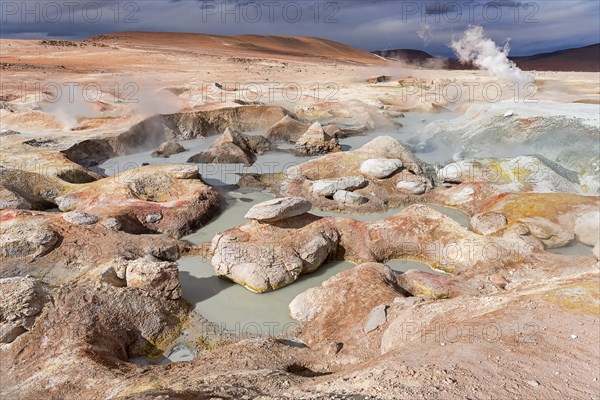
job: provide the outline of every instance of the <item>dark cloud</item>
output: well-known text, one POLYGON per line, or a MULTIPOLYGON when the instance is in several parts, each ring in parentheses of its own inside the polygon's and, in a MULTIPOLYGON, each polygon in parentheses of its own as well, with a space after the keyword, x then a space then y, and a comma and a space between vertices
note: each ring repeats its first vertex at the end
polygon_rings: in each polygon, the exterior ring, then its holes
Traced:
POLYGON ((66 0, 20 0, 16 1, 0 0, 0 32, 3 38, 24 38, 31 39, 48 37, 83 38, 98 34, 119 31, 179 31, 229 35, 244 34, 305 36, 317 36, 339 41, 368 50, 403 48, 425 49, 433 54, 450 55, 448 44, 471 24, 482 25, 489 36, 497 42, 503 42, 510 37, 513 54, 526 54, 600 42, 600 2, 584 0, 526 1, 498 0, 427 0, 423 1, 393 0, 309 0, 305 1, 285 0, 220 0, 216 1, 194 0, 72 0, 78 4, 69 8, 66 0))

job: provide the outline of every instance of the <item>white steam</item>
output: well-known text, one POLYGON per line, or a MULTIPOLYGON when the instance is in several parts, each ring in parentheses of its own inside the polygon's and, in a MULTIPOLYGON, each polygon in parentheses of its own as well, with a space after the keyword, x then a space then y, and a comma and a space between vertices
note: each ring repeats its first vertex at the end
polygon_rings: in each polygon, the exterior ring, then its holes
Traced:
POLYGON ((433 37, 433 34, 432 29, 430 25, 426 23, 422 23, 420 27, 416 32, 418 37, 423 41, 426 48, 431 41, 433 37))
POLYGON ((517 82, 521 84, 525 84, 533 82, 534 78, 517 67, 508 57, 510 49, 507 42, 501 50, 491 39, 486 37, 482 26, 469 26, 460 40, 452 41, 451 46, 459 58, 462 63, 472 62, 477 67, 488 71, 491 76, 502 79, 517 82))

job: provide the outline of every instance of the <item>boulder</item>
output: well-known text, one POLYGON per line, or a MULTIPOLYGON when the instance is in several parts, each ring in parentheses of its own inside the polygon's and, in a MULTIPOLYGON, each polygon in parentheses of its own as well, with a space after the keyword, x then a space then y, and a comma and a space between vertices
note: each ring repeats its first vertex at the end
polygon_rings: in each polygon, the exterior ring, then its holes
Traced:
POLYGON ((82 212, 78 212, 72 211, 74 212, 67 212, 62 214, 62 218, 66 221, 72 224, 77 225, 93 225, 99 221, 99 217, 86 213, 82 212))
POLYGON ((391 76, 383 75, 379 76, 378 76, 367 79, 367 83, 372 84, 383 83, 388 82, 392 79, 391 76))
POLYGON ((523 235, 529 233, 534 237, 540 240, 547 247, 559 247, 569 242, 574 238, 586 245, 593 246, 600 235, 600 196, 586 196, 569 193, 528 193, 504 193, 481 198, 481 206, 474 207, 477 212, 496 212, 505 216, 511 231, 519 230, 519 234, 523 235))
POLYGON ((326 134, 321 124, 316 122, 296 141, 295 148, 295 153, 300 156, 308 156, 319 155, 342 150, 341 149, 338 140, 326 134))
POLYGON ((202 225, 218 212, 220 199, 216 191, 202 181, 197 166, 186 164, 169 164, 158 166, 149 166, 128 170, 117 175, 87 184, 78 185, 77 189, 55 199, 61 211, 91 214, 105 219, 114 218, 118 221, 123 231, 133 233, 161 232, 171 236, 179 237, 202 225))
POLYGON ((247 135, 227 128, 219 140, 208 150, 195 155, 188 159, 188 163, 211 163, 234 164, 242 164, 249 166, 255 162, 256 158, 256 154, 261 154, 270 149, 271 145, 267 139, 261 136, 255 135, 247 135))
POLYGON ((595 245, 600 235, 600 210, 596 209, 597 210, 581 211, 575 220, 574 231, 576 239, 582 243, 591 246, 595 245))
POLYGON ((177 264, 173 262, 162 262, 152 257, 147 257, 127 262, 125 273, 125 278, 127 287, 132 288, 137 288, 155 297, 169 299, 173 300, 181 298, 182 292, 179 280, 179 272, 177 264))
POLYGON ((425 176, 410 174, 403 174, 402 178, 395 185, 396 190, 403 194, 412 195, 421 195, 425 193, 430 185, 429 181, 425 176))
POLYGON ((380 304, 372 309, 366 323, 363 328, 364 333, 369 333, 374 330, 386 323, 387 313, 386 315, 387 306, 384 304, 380 304))
POLYGON ((271 141, 282 141, 295 142, 309 129, 310 125, 306 124, 286 115, 268 130, 266 136, 271 141))
POLYGON ((369 200, 368 198, 359 194, 355 193, 345 190, 339 190, 334 193, 333 199, 340 204, 344 206, 352 206, 361 205, 368 202, 369 200))
POLYGON ((493 212, 483 212, 475 215, 471 218, 470 223, 472 230, 477 233, 484 235, 490 235, 500 231, 506 228, 508 224, 508 222, 505 216, 499 213, 493 212))
POLYGON ((331 137, 336 138, 338 138, 344 135, 344 133, 337 125, 333 124, 330 124, 323 127, 324 132, 331 137))
POLYGON ((0 185, 0 209, 10 208, 11 209, 31 209, 31 204, 16 192, 10 190, 4 186, 0 185))
POLYGON ((371 332, 386 322, 386 304, 392 304, 395 298, 403 296, 396 282, 396 273, 385 265, 374 263, 365 263, 348 270, 341 272, 325 281, 319 286, 308 290, 296 296, 289 306, 290 316, 303 324, 301 335, 302 341, 312 348, 318 349, 326 347, 331 343, 343 343, 343 351, 368 350, 371 345, 369 341, 365 340, 367 332, 371 332))
POLYGON ((254 220, 242 227, 231 229, 213 238, 211 248, 213 254, 212 263, 216 274, 229 279, 242 285, 250 291, 261 293, 278 289, 294 282, 301 274, 313 272, 327 260, 337 250, 339 235, 336 230, 313 222, 316 217, 306 214, 280 221, 275 225, 261 224, 254 220))
POLYGON ((252 207, 245 216, 245 218, 263 222, 273 222, 297 216, 309 212, 313 205, 307 200, 297 197, 287 197, 285 198, 279 198, 261 203, 252 207))
POLYGON ((0 225, 0 249, 2 257, 7 257, 30 258, 34 259, 49 252, 58 244, 60 237, 42 218, 34 218, 25 220, 18 218, 9 218, 2 221, 0 225))
POLYGON ((360 169, 360 173, 369 178, 376 179, 383 179, 388 178, 402 168, 403 165, 401 160, 397 159, 386 159, 380 158, 378 159, 371 159, 364 161, 361 165, 360 169))
POLYGON ((50 302, 50 297, 44 285, 39 281, 33 278, 27 277, 13 277, 9 278, 0 279, 0 343, 12 343, 17 337, 31 329, 38 315, 40 314, 46 303, 50 302))
POLYGON ((319 196, 333 196, 336 192, 340 190, 353 191, 367 186, 368 181, 361 176, 348 176, 350 177, 345 177, 330 179, 320 180, 312 182, 312 193, 319 196))
POLYGON ((416 296, 431 300, 436 299, 442 299, 451 297, 454 293, 454 284, 451 278, 437 274, 415 270, 408 270, 399 277, 398 281, 401 287, 409 293, 416 296))
POLYGON ((160 145, 151 155, 154 158, 168 158, 173 155, 181 153, 187 150, 181 145, 179 143, 170 141, 171 142, 166 142, 160 145))
POLYGON ((542 217, 529 217, 519 219, 520 222, 526 225, 532 235, 541 241, 545 247, 550 248, 562 247, 571 242, 575 237, 574 232, 560 225, 542 217))
MULTIPOLYGON (((394 138, 385 136, 379 136, 356 150, 344 152, 334 152, 289 168, 282 173, 282 180, 275 186, 280 196, 296 196, 310 198, 313 203, 313 208, 324 210, 339 210, 340 206, 338 202, 331 201, 334 194, 339 190, 353 191, 364 188, 368 183, 368 188, 359 193, 370 200, 356 208, 361 212, 377 212, 390 207, 399 207, 415 201, 411 196, 420 195, 432 188, 432 181, 428 178, 431 168, 417 158, 413 153, 394 138), (395 160, 399 160, 403 167, 388 179, 366 179, 361 172, 361 166, 367 161, 376 159, 395 160), (399 181, 416 182, 411 184, 396 186, 399 181), (351 182, 356 180, 359 184, 351 182)), ((396 167, 398 161, 392 161, 396 167)))
POLYGON ((103 219, 101 223, 101 224, 108 229, 115 231, 119 231, 122 229, 122 225, 119 221, 118 219, 111 217, 103 219))
POLYGON ((256 292, 261 292, 278 289, 295 281, 300 274, 314 271, 329 259, 343 259, 354 263, 392 260, 405 258, 422 260, 435 268, 453 275, 509 268, 517 261, 522 267, 534 250, 521 236, 509 237, 488 237, 476 234, 438 211, 423 205, 413 205, 392 216, 378 221, 366 222, 343 218, 327 217, 317 217, 309 213, 270 224, 263 224, 255 221, 227 230, 213 238, 211 249, 213 253, 212 263, 218 275, 226 277, 256 292))
POLYGON ((541 156, 522 156, 510 159, 467 159, 446 165, 438 173, 439 181, 454 183, 477 182, 486 182, 492 184, 496 189, 507 192, 525 192, 548 193, 564 192, 573 193, 584 193, 576 173, 565 168, 541 156))

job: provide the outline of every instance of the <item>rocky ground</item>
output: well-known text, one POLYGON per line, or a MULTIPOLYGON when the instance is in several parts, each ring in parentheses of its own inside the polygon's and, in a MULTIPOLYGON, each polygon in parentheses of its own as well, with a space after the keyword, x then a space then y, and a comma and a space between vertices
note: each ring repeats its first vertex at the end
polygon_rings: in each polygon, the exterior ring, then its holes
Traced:
POLYGON ((598 74, 534 72, 539 91, 536 104, 515 104, 509 82, 496 81, 483 72, 416 69, 332 42, 310 39, 124 33, 93 38, 85 42, 0 40, 3 84, 16 84, 2 93, 0 139, 0 394, 5 399, 123 398, 128 399, 402 399, 600 399, 600 242, 598 74), (197 313, 182 292, 177 259, 198 254, 211 258, 215 274, 259 293, 277 290, 337 259, 357 264, 295 297, 288 309, 299 327, 278 336, 227 333, 197 313), (269 190, 279 198, 253 207, 237 225, 220 233, 209 243, 193 244, 181 238, 227 210, 222 185, 210 183, 197 169, 202 164, 261 166, 261 157, 272 154, 293 160, 278 172, 245 173, 232 190, 269 190), (456 101, 435 95, 438 85, 474 83, 504 87, 501 102, 491 102, 476 90, 473 99, 456 101), (121 165, 113 172, 98 167, 106 160, 149 151, 162 165, 121 165), (168 160, 188 150, 178 142, 216 136, 214 143, 182 164, 168 160), (432 271, 397 272, 384 264, 397 258, 425 262, 432 271), (100 88, 92 102, 81 90, 71 99, 55 90, 69 82, 100 88), (471 223, 466 228, 433 206, 454 207, 467 215, 471 223), (352 217, 396 209, 393 215, 367 222, 352 217), (193 360, 164 359, 183 347, 191 351, 193 360), (300 88, 301 96, 290 98, 289 85, 300 88), (328 211, 335 216, 318 216, 316 211, 328 211))

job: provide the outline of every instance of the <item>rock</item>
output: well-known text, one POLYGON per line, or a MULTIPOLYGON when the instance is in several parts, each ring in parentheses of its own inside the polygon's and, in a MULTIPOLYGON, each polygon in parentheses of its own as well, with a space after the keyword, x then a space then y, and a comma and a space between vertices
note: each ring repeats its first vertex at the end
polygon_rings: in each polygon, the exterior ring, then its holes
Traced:
POLYGON ((550 248, 562 247, 570 242, 575 238, 575 233, 543 217, 530 217, 528 218, 521 218, 519 221, 527 226, 531 234, 537 238, 543 243, 545 247, 550 248))
POLYGON ((59 235, 41 218, 36 218, 24 220, 17 218, 10 218, 10 217, 0 223, 0 249, 2 257, 10 257, 23 258, 30 257, 34 259, 45 254, 53 249, 60 239, 59 235))
POLYGON ((330 124, 323 127, 324 132, 331 137, 335 138, 339 138, 340 137, 344 134, 342 130, 337 126, 333 124, 330 124))
POLYGON ((520 235, 527 235, 530 231, 526 224, 520 223, 513 225, 512 229, 514 232, 520 235))
POLYGON ((380 76, 374 77, 367 79, 367 83, 372 84, 388 82, 392 79, 391 76, 382 75, 380 76))
POLYGON ((300 156, 308 156, 324 154, 341 150, 338 140, 326 134, 321 124, 316 122, 296 141, 295 148, 295 153, 300 156))
POLYGON ((295 142, 309 129, 310 125, 301 122, 287 115, 286 115, 268 130, 266 136, 270 141, 282 141, 295 142))
POLYGON ((282 175, 282 180, 278 183, 276 188, 280 196, 296 196, 310 198, 313 203, 313 207, 323 210, 339 211, 340 203, 330 201, 337 190, 353 191, 365 187, 368 183, 368 188, 359 193, 370 200, 359 207, 361 212, 379 212, 390 207, 399 207, 404 205, 408 202, 407 195, 421 192, 424 186, 426 191, 432 188, 432 183, 426 175, 431 168, 414 156, 411 151, 393 138, 380 135, 359 149, 346 152, 335 152, 286 169, 282 175), (403 166, 402 170, 398 172, 391 179, 372 179, 368 180, 362 175, 360 170, 364 161, 378 159, 400 160, 403 166), (402 180, 418 182, 404 190, 396 189, 396 184, 402 180), (339 184, 349 179, 358 180, 361 185, 339 184))
POLYGON ((203 182, 195 165, 168 164, 159 166, 150 166, 128 170, 113 176, 92 183, 78 185, 73 191, 58 198, 57 203, 61 210, 67 212, 73 211, 90 214, 104 218, 116 218, 120 222, 122 231, 135 234, 157 232, 179 237, 185 235, 206 222, 219 211, 220 198, 217 192, 203 182))
MULTIPOLYGON (((318 217, 308 213, 272 224, 262 224, 254 220, 242 226, 229 229, 213 238, 211 250, 214 254, 212 263, 218 275, 226 277, 256 292, 261 292, 278 289, 296 280, 300 274, 313 271, 332 256, 343 256, 345 260, 355 262, 369 262, 375 260, 410 258, 422 260, 449 274, 456 275, 476 270, 480 273, 513 265, 516 256, 524 263, 534 250, 521 238, 487 237, 476 234, 438 211, 423 205, 411 205, 393 216, 375 222, 364 222, 351 219, 328 217, 318 217), (490 251, 502 255, 490 263, 490 251), (437 249, 432 252, 430 243, 436 243, 437 249)), ((423 273, 415 276, 416 283, 407 280, 407 291, 418 290, 420 285, 437 296, 450 287, 453 281, 444 281, 445 277, 423 273)))
POLYGON ((344 343, 344 352, 362 351, 379 351, 378 346, 367 340, 365 331, 369 330, 373 335, 373 330, 385 323, 386 317, 385 304, 391 304, 395 298, 402 296, 396 282, 396 275, 389 267, 375 263, 365 263, 353 268, 339 273, 325 281, 319 286, 308 290, 296 296, 289 306, 290 316, 303 324, 301 336, 304 343, 314 349, 327 348, 332 343, 344 343))
POLYGON ((468 159, 449 164, 438 171, 438 180, 445 182, 457 183, 474 182, 484 182, 491 183, 496 189, 507 192, 520 192, 553 193, 559 192, 576 193, 584 193, 576 173, 565 168, 556 163, 541 156, 522 156, 510 159, 468 159))
POLYGON ((247 135, 227 128, 219 140, 207 151, 198 154, 188 159, 188 163, 211 163, 234 164, 242 164, 249 166, 255 162, 256 158, 256 154, 261 154, 270 149, 271 145, 267 139, 261 136, 255 135, 247 135))
POLYGON ((505 288, 508 283, 506 279, 499 273, 497 273, 490 276, 490 282, 500 289, 505 289, 505 288))
POLYGON ((537 387, 539 386, 539 382, 538 382, 534 380, 529 380, 531 381, 527 381, 527 383, 528 385, 533 387, 537 387))
POLYGON ((161 262, 151 257, 148 257, 127 262, 125 276, 127 287, 139 289, 155 297, 170 299, 174 300, 180 298, 182 294, 179 278, 179 270, 177 264, 172 262, 161 262))
POLYGON ((313 205, 307 200, 297 197, 287 197, 285 198, 279 198, 261 203, 252 207, 244 217, 248 219, 264 222, 273 222, 297 216, 309 212, 313 205))
MULTIPOLYGON (((534 105, 525 109, 519 108, 513 116, 504 118, 501 116, 512 108, 507 104, 499 108, 497 104, 490 104, 483 102, 469 106, 467 111, 460 117, 452 120, 434 121, 411 138, 411 142, 420 145, 446 143, 467 146, 472 153, 481 153, 493 148, 508 149, 523 146, 537 154, 542 154, 572 171, 577 171, 578 180, 582 185, 573 185, 570 179, 557 181, 549 185, 549 180, 538 175, 535 164, 521 164, 524 168, 515 168, 515 173, 508 171, 508 176, 512 182, 528 180, 535 191, 577 192, 581 190, 590 194, 598 195, 600 186, 600 176, 596 170, 599 159, 597 147, 597 138, 598 126, 588 118, 596 111, 588 108, 582 115, 578 111, 565 109, 563 105, 558 103, 551 105, 544 104, 534 105)), ((540 167, 539 171, 543 176, 545 167, 540 167)), ((497 170, 496 176, 502 175, 497 170)))
POLYGON ((17 194, 29 203, 31 209, 44 210, 55 207, 57 197, 70 192, 76 188, 75 184, 89 183, 101 178, 98 174, 92 172, 66 158, 63 154, 57 151, 33 148, 25 143, 10 147, 10 150, 2 149, 2 166, 0 166, 0 185, 12 192, 17 194))
POLYGON ((74 212, 67 212, 62 215, 63 219, 68 222, 77 225, 93 225, 99 221, 99 217, 86 213, 82 212, 78 212, 72 211, 74 212))
POLYGON ((176 142, 165 142, 158 147, 151 155, 154 158, 168 158, 173 155, 181 153, 187 151, 183 146, 176 142))
POLYGON ((384 179, 389 177, 402 168, 403 165, 401 160, 397 159, 370 159, 363 162, 360 168, 360 172, 364 175, 369 178, 376 179, 384 179))
POLYGON ((443 299, 448 298, 453 294, 454 284, 451 278, 431 273, 415 270, 409 270, 402 274, 398 280, 401 287, 413 295, 427 299, 443 299))
POLYGON ((162 221, 162 214, 158 213, 154 213, 152 214, 148 214, 145 219, 146 223, 153 224, 159 222, 161 219, 162 221))
POLYGON ((339 178, 314 181, 312 185, 312 193, 319 196, 333 196, 336 192, 340 190, 353 191, 367 186, 368 181, 361 176, 351 176, 347 177, 343 177, 339 178))
POLYGON ((308 214, 304 214, 293 218, 282 220, 275 225, 261 224, 253 221, 243 227, 231 229, 213 238, 211 248, 213 253, 212 264, 217 275, 225 277, 244 286, 251 291, 259 293, 275 290, 294 282, 301 274, 313 272, 320 266, 337 250, 339 235, 335 230, 328 227, 309 223, 317 217, 308 214))
POLYGON ((503 116, 506 117, 510 117, 514 115, 514 111, 513 110, 509 110, 505 112, 503 116))
POLYGON ((0 132, 0 137, 10 136, 17 135, 21 135, 21 133, 20 132, 8 129, 1 129, 0 132))
POLYGON ((587 245, 591 246, 595 245, 600 237, 600 210, 597 209, 584 212, 580 212, 575 221, 574 230, 575 236, 578 241, 587 245))
POLYGON ((509 227, 506 231, 521 235, 528 235, 521 238, 532 238, 541 241, 545 247, 559 247, 568 243, 574 238, 587 245, 593 246, 600 235, 599 213, 600 203, 600 196, 585 196, 569 193, 506 193, 482 199, 484 204, 476 209, 481 212, 490 211, 500 213, 507 218, 509 227))
POLYGON ((396 183, 395 188, 400 192, 404 194, 413 195, 420 195, 425 193, 430 185, 429 181, 426 177, 409 173, 407 174, 403 174, 398 182, 396 183))
POLYGON ((493 212, 486 212, 484 213, 476 214, 471 218, 470 223, 472 230, 477 233, 484 235, 490 235, 500 231, 506 228, 508 224, 508 222, 505 216, 499 213, 493 212))
POLYGON ((50 302, 50 297, 44 285, 36 279, 27 277, 13 277, 9 278, 0 279, 0 343, 12 343, 17 337, 31 329, 38 315, 40 314, 46 303, 50 302))
POLYGON ((387 306, 384 304, 380 304, 372 309, 367 321, 363 328, 364 333, 368 333, 376 329, 382 325, 386 323, 386 318, 387 312, 386 314, 387 306))
POLYGON ((122 224, 120 223, 118 219, 111 217, 107 218, 106 218, 101 221, 101 224, 108 229, 115 231, 120 231, 122 227, 122 224))
POLYGON ((31 204, 17 193, 1 185, 0 186, 0 209, 4 209, 8 208, 13 209, 31 209, 31 204))
POLYGON ((334 193, 333 199, 339 203, 344 206, 352 206, 361 205, 366 203, 370 200, 366 197, 346 190, 339 190, 334 193))

